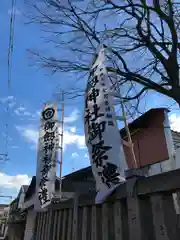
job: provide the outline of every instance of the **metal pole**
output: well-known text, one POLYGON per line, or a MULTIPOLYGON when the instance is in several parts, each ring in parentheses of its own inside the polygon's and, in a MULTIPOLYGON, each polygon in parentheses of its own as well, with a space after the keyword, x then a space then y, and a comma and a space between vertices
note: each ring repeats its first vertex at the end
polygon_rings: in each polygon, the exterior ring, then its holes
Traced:
POLYGON ((133 160, 135 164, 135 168, 137 168, 138 167, 134 151, 133 144, 131 136, 129 129, 127 120, 125 111, 124 106, 124 104, 122 98, 119 84, 116 78, 116 84, 117 82, 118 89, 120 100, 121 107, 122 109, 123 119, 125 126, 127 136, 128 140, 129 146, 133 160))
POLYGON ((61 140, 60 155, 60 196, 61 198, 62 190, 62 172, 63 156, 63 136, 64 130, 63 132, 64 124, 64 93, 62 90, 62 110, 61 125, 61 132, 60 137, 61 135, 60 140, 61 138, 60 142, 61 140))
POLYGON ((129 145, 130 145, 130 148, 133 160, 135 164, 135 168, 136 168, 138 167, 134 151, 133 144, 131 136, 128 125, 126 117, 126 115, 123 102, 121 98, 121 104, 123 117, 126 131, 129 145))

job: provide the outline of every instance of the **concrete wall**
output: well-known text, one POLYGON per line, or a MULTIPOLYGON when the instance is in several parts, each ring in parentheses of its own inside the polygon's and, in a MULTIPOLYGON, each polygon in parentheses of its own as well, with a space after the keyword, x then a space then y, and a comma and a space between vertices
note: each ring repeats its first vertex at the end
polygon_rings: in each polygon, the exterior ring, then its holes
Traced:
POLYGON ((35 224, 36 212, 33 210, 28 210, 27 218, 26 223, 25 229, 24 240, 32 240, 34 229, 35 224))

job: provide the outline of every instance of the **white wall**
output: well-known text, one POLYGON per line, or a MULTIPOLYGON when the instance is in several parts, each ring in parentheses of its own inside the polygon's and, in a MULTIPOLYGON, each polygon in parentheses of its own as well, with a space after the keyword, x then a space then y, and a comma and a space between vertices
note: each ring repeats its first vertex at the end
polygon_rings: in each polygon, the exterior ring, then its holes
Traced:
POLYGON ((176 169, 180 168, 180 148, 177 148, 176 151, 176 156, 175 154, 176 158, 175 156, 176 160, 176 169))
POLYGON ((156 163, 151 165, 147 167, 142 168, 142 171, 143 169, 146 177, 155 175, 165 172, 177 169, 178 168, 180 168, 180 166, 177 165, 180 165, 180 164, 177 164, 177 162, 180 162, 180 160, 178 161, 175 159, 177 158, 170 160, 169 159, 162 162, 156 163))
POLYGON ((26 223, 24 238, 24 240, 32 240, 34 230, 35 224, 36 212, 33 210, 28 210, 27 218, 26 223))

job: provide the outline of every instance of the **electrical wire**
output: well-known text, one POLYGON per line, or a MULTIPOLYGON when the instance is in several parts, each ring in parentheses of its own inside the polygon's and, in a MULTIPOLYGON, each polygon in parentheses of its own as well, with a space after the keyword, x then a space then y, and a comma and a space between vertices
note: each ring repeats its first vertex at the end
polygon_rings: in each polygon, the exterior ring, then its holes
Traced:
POLYGON ((9 89, 11 85, 11 81, 12 65, 12 56, 14 45, 14 30, 15 16, 15 12, 16 0, 12 0, 12 10, 10 16, 10 33, 9 38, 8 55, 8 87, 9 89))
POLYGON ((12 65, 12 60, 14 44, 14 32, 15 14, 16 0, 12 0, 11 6, 10 23, 9 41, 8 52, 8 63, 7 61, 8 67, 8 98, 6 110, 6 118, 7 116, 5 127, 5 146, 6 152, 4 156, 5 156, 5 160, 8 160, 8 156, 9 156, 8 152, 9 140, 9 127, 10 109, 10 103, 11 99, 9 98, 10 94, 11 83, 12 65))

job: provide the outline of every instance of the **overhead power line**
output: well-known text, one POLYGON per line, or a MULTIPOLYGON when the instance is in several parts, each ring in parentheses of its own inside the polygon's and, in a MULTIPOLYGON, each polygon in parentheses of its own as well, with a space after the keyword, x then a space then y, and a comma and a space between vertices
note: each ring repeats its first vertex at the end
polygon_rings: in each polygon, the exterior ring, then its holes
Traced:
POLYGON ((15 18, 16 4, 16 0, 12 0, 11 3, 10 23, 9 26, 9 37, 8 54, 8 63, 7 61, 8 69, 8 85, 7 83, 8 89, 8 98, 6 110, 6 115, 5 132, 5 146, 6 152, 5 154, 1 154, 1 156, 0 160, 2 160, 2 155, 5 161, 6 159, 7 161, 9 154, 8 154, 9 136, 9 127, 10 109, 10 101, 11 101, 9 97, 10 93, 11 84, 12 66, 13 51, 14 45, 14 30, 15 18))
POLYGON ((10 17, 10 31, 9 38, 8 55, 8 87, 9 89, 11 85, 11 81, 12 65, 12 56, 14 45, 14 26, 15 20, 16 0, 12 0, 11 8, 12 6, 10 17))

